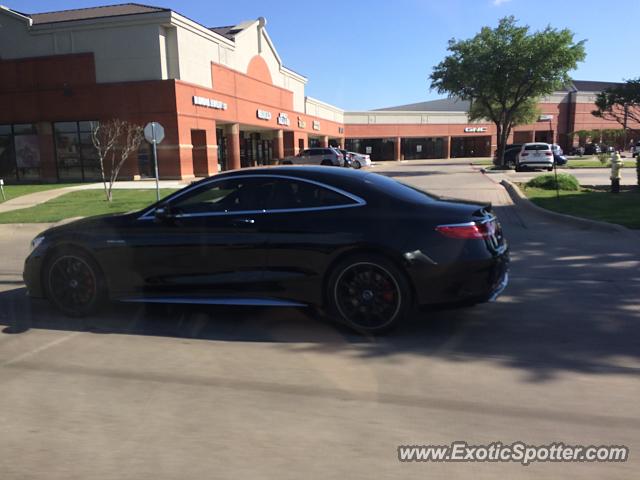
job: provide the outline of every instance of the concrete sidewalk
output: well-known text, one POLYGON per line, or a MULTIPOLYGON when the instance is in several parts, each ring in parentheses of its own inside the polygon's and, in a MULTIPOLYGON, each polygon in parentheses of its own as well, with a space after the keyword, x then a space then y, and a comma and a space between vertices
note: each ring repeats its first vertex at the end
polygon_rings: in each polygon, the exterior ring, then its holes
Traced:
MULTIPOLYGON (((68 187, 58 188, 32 193, 8 200, 0 204, 0 213, 2 213, 35 206, 56 198, 70 192, 84 190, 103 189, 103 183, 89 183, 68 187)), ((124 181, 115 183, 114 190, 123 189, 155 189, 155 181, 151 180, 140 180, 138 181, 124 181)), ((189 184, 191 180, 163 180, 159 182, 161 188, 172 188, 179 189, 189 184)))

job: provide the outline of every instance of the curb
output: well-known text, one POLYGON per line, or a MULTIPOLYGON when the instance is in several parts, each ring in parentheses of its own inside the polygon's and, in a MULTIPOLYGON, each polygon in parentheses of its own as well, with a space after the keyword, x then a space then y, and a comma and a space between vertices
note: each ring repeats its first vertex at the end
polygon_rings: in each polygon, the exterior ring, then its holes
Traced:
POLYGON ((634 235, 634 231, 621 225, 601 221, 593 220, 552 211, 539 206, 529 200, 519 188, 518 186, 508 180, 503 179, 500 183, 507 191, 516 205, 520 207, 543 216, 551 220, 575 226, 580 228, 612 233, 624 233, 634 235))

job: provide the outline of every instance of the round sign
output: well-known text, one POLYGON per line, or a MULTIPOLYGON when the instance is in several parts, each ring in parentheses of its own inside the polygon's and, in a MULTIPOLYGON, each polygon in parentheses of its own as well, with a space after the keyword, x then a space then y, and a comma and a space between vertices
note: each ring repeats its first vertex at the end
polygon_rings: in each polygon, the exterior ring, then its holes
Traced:
POLYGON ((145 138, 149 143, 154 144, 158 144, 162 142, 165 136, 164 128, 157 122, 150 122, 145 126, 144 130, 144 134, 145 138))

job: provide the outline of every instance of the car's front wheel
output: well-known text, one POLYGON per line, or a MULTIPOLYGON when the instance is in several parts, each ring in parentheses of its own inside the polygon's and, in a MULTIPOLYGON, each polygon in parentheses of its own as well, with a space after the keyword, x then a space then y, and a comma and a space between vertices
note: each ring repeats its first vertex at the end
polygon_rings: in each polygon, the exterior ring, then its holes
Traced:
POLYGON ((361 167, 361 164, 359 160, 355 160, 353 163, 353 168, 358 169, 362 168, 361 167))
POLYGON ((377 334, 386 332, 400 323, 407 315, 411 307, 411 290, 405 276, 394 264, 382 257, 366 255, 356 255, 341 262, 334 269, 328 280, 327 289, 327 298, 331 314, 337 320, 362 333, 377 334))
POLYGON ((90 256, 79 250, 71 249, 64 249, 55 253, 46 263, 44 271, 44 279, 47 297, 58 309, 67 315, 77 317, 83 317, 95 312, 106 298, 106 286, 100 268, 90 256))

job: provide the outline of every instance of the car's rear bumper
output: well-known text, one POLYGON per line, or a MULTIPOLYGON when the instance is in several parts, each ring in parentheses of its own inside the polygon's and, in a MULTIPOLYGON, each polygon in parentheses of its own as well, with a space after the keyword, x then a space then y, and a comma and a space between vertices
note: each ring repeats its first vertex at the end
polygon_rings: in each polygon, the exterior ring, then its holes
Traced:
POLYGON ((492 257, 480 260, 460 262, 448 265, 425 265, 421 268, 410 268, 409 270, 416 297, 416 303, 421 305, 465 302, 472 301, 477 303, 496 300, 508 285, 509 254, 506 247, 503 252, 492 257))

